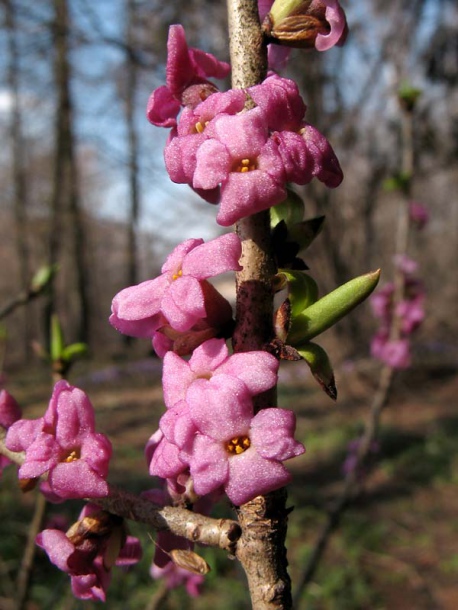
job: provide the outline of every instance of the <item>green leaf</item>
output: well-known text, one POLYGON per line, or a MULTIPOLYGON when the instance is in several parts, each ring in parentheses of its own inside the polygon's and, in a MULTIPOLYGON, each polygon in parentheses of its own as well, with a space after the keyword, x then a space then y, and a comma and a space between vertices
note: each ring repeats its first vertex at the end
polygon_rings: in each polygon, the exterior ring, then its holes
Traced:
POLYGON ((64 348, 61 355, 62 360, 68 363, 72 362, 77 358, 85 356, 88 352, 88 348, 87 344, 83 343, 74 343, 64 348))
POLYGON ((375 288, 380 278, 380 269, 353 279, 320 299, 292 318, 291 329, 287 339, 288 343, 294 346, 300 345, 319 335, 332 326, 351 311, 369 296, 375 288))
POLYGON ((57 272, 59 266, 55 265, 47 265, 39 268, 32 278, 30 286, 30 291, 34 293, 38 293, 42 291, 51 281, 57 272))
POLYGON ((300 355, 307 363, 310 368, 312 374, 322 388, 328 396, 335 400, 337 399, 337 390, 333 370, 328 356, 325 350, 320 346, 314 343, 308 342, 305 344, 297 347, 297 351, 300 355))
POLYGON ((51 361, 54 362, 61 360, 63 352, 65 345, 62 328, 57 315, 53 314, 51 318, 51 324, 50 351, 51 361))
POLYGON ((298 194, 287 188, 287 198, 282 202, 272 207, 270 211, 271 217, 271 227, 273 228, 283 220, 284 220, 288 228, 294 224, 299 223, 303 220, 304 212, 304 204, 302 199, 298 194))
POLYGON ((288 295, 291 305, 291 315, 293 318, 299 314, 305 309, 314 303, 318 297, 318 288, 316 282, 308 275, 302 271, 288 270, 279 270, 278 276, 281 276, 285 277, 288 283, 288 295))

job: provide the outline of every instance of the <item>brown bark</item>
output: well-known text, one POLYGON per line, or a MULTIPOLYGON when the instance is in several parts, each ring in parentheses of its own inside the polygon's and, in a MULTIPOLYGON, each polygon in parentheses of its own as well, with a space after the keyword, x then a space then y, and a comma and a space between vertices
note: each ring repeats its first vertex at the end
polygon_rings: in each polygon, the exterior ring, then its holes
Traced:
MULTIPOLYGON (((238 511, 242 534, 237 546, 237 556, 247 575, 252 605, 255 610, 284 609, 291 607, 291 588, 287 568, 285 541, 287 516, 285 490, 279 490, 264 497, 260 496, 240 507, 238 511)), ((270 251, 270 214, 266 211, 238 221, 236 231, 242 241, 242 260, 243 270, 237 274, 236 326, 233 339, 234 350, 238 352, 262 349, 272 337, 273 296, 271 282, 276 270, 270 251)), ((234 88, 245 88, 259 83, 266 77, 267 63, 266 47, 263 42, 259 21, 256 0, 229 0, 228 7, 231 59, 232 69, 232 84, 234 88)), ((267 406, 275 406, 272 392, 260 397, 256 405, 257 409, 267 406)))
MULTIPOLYGON (((80 200, 75 149, 73 106, 71 91, 71 68, 69 56, 69 17, 67 0, 54 0, 54 36, 55 52, 54 73, 57 92, 57 103, 55 129, 55 157, 52 193, 50 207, 50 216, 49 263, 54 264, 61 262, 65 246, 70 243, 71 251, 71 265, 74 271, 75 287, 66 286, 66 290, 75 289, 78 302, 78 319, 76 323, 76 338, 80 341, 87 341, 89 334, 89 310, 87 270, 85 259, 85 250, 86 244, 80 200)), ((51 314, 56 311, 56 288, 55 283, 49 297, 46 314, 48 328, 51 314)))

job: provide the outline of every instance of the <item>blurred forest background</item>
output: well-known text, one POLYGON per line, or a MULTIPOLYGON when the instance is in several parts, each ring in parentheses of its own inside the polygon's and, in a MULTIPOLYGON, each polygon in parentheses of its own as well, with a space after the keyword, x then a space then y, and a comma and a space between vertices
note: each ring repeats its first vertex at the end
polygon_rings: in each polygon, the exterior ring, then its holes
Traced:
MULTIPOLYGON (((151 126, 144 116, 150 91, 163 83, 168 24, 182 22, 190 44, 212 52, 220 59, 228 59, 225 3, 208 1, 70 0, 1 0, 0 132, 4 144, 0 152, 1 205, 0 210, 0 298, 4 302, 20 291, 41 264, 59 262, 60 271, 48 296, 7 319, 6 367, 20 365, 29 360, 31 340, 44 340, 46 312, 57 310, 68 341, 87 340, 93 353, 111 354, 125 348, 119 335, 107 324, 111 299, 120 288, 154 276, 171 247, 188 236, 210 238, 216 234, 215 209, 196 198, 188 187, 171 184, 164 170, 162 152, 167 131, 151 126)), ((308 105, 307 119, 326 135, 337 152, 346 177, 341 188, 331 192, 315 182, 303 189, 308 217, 326 214, 326 229, 308 253, 307 262, 323 293, 372 268, 382 267, 382 283, 391 277, 398 195, 385 190, 383 184, 400 168, 400 111, 395 93, 404 82, 423 91, 415 115, 415 169, 412 196, 430 210, 431 224, 411 242, 410 255, 418 261, 426 283, 428 318, 416 340, 418 357, 448 357, 458 335, 457 309, 458 291, 458 167, 458 8, 454 0, 349 0, 344 3, 351 29, 346 46, 322 53, 295 50, 285 75, 297 80, 308 105)), ((373 324, 367 305, 338 325, 341 358, 367 355, 373 324)))
MULTIPOLYGON (((50 311, 58 311, 67 342, 87 341, 92 359, 76 365, 73 382, 87 390, 97 410, 100 427, 114 442, 116 462, 110 480, 137 492, 151 485, 144 463, 143 448, 162 411, 159 363, 148 358, 151 348, 147 341, 127 341, 108 324, 111 300, 121 288, 155 276, 171 248, 187 237, 216 237, 215 208, 198 199, 188 187, 169 182, 161 155, 168 131, 151 126, 144 115, 150 91, 164 83, 167 31, 171 23, 183 23, 189 44, 214 53, 220 60, 229 60, 225 2, 135 0, 0 0, 0 180, 0 308, 24 289, 40 265, 58 263, 59 269, 50 291, 2 320, 1 357, 7 387, 26 410, 26 417, 40 417, 49 398, 50 381, 31 346, 34 341, 45 345, 50 311)), ((285 75, 297 80, 308 107, 306 119, 327 136, 339 157, 346 179, 334 192, 315 182, 298 190, 306 201, 306 217, 326 215, 325 230, 307 251, 306 260, 322 294, 358 275, 382 267, 382 284, 392 278, 400 193, 385 187, 402 166, 402 115, 396 92, 405 84, 422 91, 413 115, 415 156, 411 198, 429 209, 430 224, 410 236, 409 255, 416 260, 426 287, 426 321, 413 337, 413 368, 399 376, 382 428, 378 470, 367 480, 366 494, 345 520, 304 603, 307 610, 454 609, 458 607, 458 417, 456 413, 458 346, 458 5, 456 0, 341 0, 351 29, 346 45, 324 53, 294 50, 285 75)), ((336 407, 304 373, 303 362, 283 368, 278 403, 298 414, 298 438, 307 445, 307 454, 296 462, 290 497, 296 508, 291 518, 289 552, 293 582, 299 581, 330 501, 339 495, 347 443, 361 432, 381 364, 368 360, 370 339, 377 325, 366 302, 322 338, 336 369, 340 398, 336 407)), ((14 574, 20 562, 34 500, 16 490, 13 468, 4 473, 0 500, 0 607, 15 596, 14 574)), ((203 550, 213 569, 206 581, 207 601, 188 602, 182 593, 161 607, 230 610, 250 607, 237 565, 212 549, 203 550)), ((71 600, 67 579, 41 556, 33 576, 32 608, 87 609, 96 605, 71 600)), ((146 608, 152 591, 148 570, 154 547, 134 523, 134 534, 143 536, 146 561, 129 579, 115 579, 108 608, 146 608)))

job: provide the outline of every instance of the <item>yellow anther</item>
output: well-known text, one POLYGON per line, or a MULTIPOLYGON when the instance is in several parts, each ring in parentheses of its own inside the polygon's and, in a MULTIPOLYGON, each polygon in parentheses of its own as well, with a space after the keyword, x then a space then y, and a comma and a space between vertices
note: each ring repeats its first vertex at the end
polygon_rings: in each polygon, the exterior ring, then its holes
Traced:
POLYGON ((234 454, 239 455, 245 451, 250 447, 251 443, 249 437, 244 435, 245 436, 235 437, 228 441, 226 445, 226 449, 229 454, 234 454))
POLYGON ((198 121, 195 126, 195 128, 198 133, 202 133, 204 130, 205 126, 199 121, 198 121))
POLYGON ((65 459, 64 462, 67 463, 69 463, 78 460, 79 458, 77 451, 73 450, 65 459))
POLYGON ((182 270, 179 270, 178 273, 172 275, 172 280, 176 280, 177 279, 183 275, 182 270))

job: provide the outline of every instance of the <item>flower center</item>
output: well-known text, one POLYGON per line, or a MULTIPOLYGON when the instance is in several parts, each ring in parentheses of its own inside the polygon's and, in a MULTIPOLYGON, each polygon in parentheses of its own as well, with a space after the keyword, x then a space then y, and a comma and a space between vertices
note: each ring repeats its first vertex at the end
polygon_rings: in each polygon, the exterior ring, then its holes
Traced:
POLYGON ((80 458, 80 453, 79 449, 76 449, 72 451, 62 460, 64 463, 68 463, 79 460, 80 458))
POLYGON ((181 268, 178 272, 172 275, 172 279, 173 281, 177 279, 183 275, 181 268))
POLYGON ((230 454, 234 455, 238 455, 244 452, 250 447, 251 443, 249 437, 245 435, 239 436, 233 438, 227 442, 226 447, 226 451, 230 454))
POLYGON ((199 134, 203 132, 209 121, 205 121, 205 122, 198 121, 195 125, 195 129, 198 134, 199 132, 199 134))
POLYGON ((257 169, 257 165, 256 161, 248 158, 244 158, 246 159, 242 159, 235 164, 233 170, 235 172, 244 173, 255 170, 257 169))

